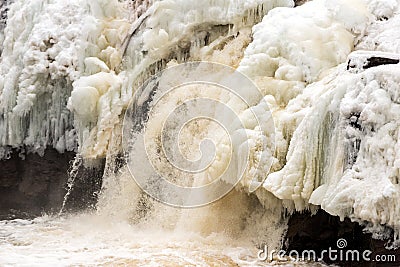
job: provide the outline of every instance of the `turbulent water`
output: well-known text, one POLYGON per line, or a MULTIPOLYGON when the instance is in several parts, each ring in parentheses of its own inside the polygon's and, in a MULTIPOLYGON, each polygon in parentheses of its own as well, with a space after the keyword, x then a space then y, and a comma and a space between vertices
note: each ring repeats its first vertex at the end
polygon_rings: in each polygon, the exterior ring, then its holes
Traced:
MULTIPOLYGON (((125 222, 108 222, 106 218, 84 215, 66 219, 47 217, 38 218, 32 221, 18 220, 0 222, 0 243, 1 247, 0 258, 0 264, 4 266, 123 266, 277 266, 278 263, 263 262, 256 259, 258 250, 247 241, 228 237, 220 233, 204 236, 197 233, 177 230, 171 231, 161 230, 157 228, 153 229, 147 225, 143 227, 130 225, 125 222)), ((325 266, 317 263, 299 263, 281 262, 278 266, 325 266)))
POLYGON ((157 228, 153 229, 147 225, 142 227, 138 226, 133 226, 123 221, 111 223, 105 218, 85 215, 67 219, 45 217, 36 219, 32 221, 16 220, 1 223, 1 257, 0 264, 5 265, 32 266, 55 265, 61 266, 80 265, 146 266, 234 266, 238 265, 245 266, 253 266, 257 261, 257 250, 251 245, 218 233, 205 237, 197 233, 177 230, 169 231, 157 228))
MULTIPOLYGON (((369 57, 400 59, 399 1, 367 0, 315 0, 296 7, 292 0, 215 0, 199 1, 177 0, 154 1, 78 0, 16 0, 2 1, 0 26, 1 56, 0 83, 0 158, 8 158, 11 148, 25 147, 30 152, 42 154, 48 146, 61 152, 76 151, 83 164, 93 159, 107 158, 102 188, 95 214, 59 217, 43 217, 32 220, 1 221, 0 264, 32 265, 51 264, 72 265, 206 265, 251 266, 270 263, 257 261, 257 248, 267 243, 270 248, 281 248, 289 215, 295 211, 323 209, 333 215, 359 222, 377 238, 389 238, 393 232, 393 246, 398 245, 400 226, 400 155, 399 64, 366 67, 369 57), (174 192, 163 188, 158 182, 160 177, 181 186, 199 187, 219 179, 233 191, 218 202, 196 209, 178 209, 155 201, 141 190, 156 192, 155 198, 173 206, 186 206, 187 195, 180 196, 179 205, 172 201, 174 192), (218 67, 210 67, 206 76, 200 64, 192 68, 203 85, 189 84, 181 88, 177 83, 194 76, 183 71, 167 76, 158 72, 179 67, 181 63, 200 61, 217 63, 244 75, 237 80, 233 74, 219 76, 218 67), (181 173, 177 151, 190 163, 207 166, 202 171, 181 173), (130 175, 138 173, 150 182, 139 188, 130 175), (181 122, 181 118, 196 110, 200 115, 181 122), (132 111, 131 124, 124 124, 124 114, 132 111), (176 114, 171 124, 164 124, 170 114, 176 114), (171 95, 162 89, 176 84, 171 95), (157 72, 159 80, 147 80, 157 72), (176 147, 164 149, 176 139, 176 147), (200 99, 207 99, 208 103, 200 105, 200 99), (253 94, 252 85, 259 89, 253 94), (239 172, 242 179, 235 181, 239 172)), ((196 198, 210 203, 207 193, 202 192, 196 198)))

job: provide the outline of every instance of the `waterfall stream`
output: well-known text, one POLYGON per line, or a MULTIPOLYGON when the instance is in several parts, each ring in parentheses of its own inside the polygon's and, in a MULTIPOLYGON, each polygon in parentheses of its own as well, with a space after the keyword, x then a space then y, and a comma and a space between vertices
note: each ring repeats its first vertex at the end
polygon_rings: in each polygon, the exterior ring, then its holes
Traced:
POLYGON ((60 212, 28 220, 19 219, 0 221, 0 265, 33 266, 51 265, 78 266, 267 266, 274 264, 293 266, 325 266, 318 262, 262 261, 257 257, 261 248, 282 249, 289 218, 294 213, 322 209, 332 215, 357 222, 376 238, 390 239, 392 249, 399 245, 400 219, 400 144, 399 5, 398 1, 368 0, 329 0, 300 1, 284 0, 160 0, 16 0, 0 2, 0 158, 8 158, 12 149, 22 149, 42 156, 49 147, 61 153, 72 152, 77 154, 71 166, 65 195, 60 212), (105 159, 105 169, 95 210, 71 214, 66 208, 80 168, 97 159, 105 159))

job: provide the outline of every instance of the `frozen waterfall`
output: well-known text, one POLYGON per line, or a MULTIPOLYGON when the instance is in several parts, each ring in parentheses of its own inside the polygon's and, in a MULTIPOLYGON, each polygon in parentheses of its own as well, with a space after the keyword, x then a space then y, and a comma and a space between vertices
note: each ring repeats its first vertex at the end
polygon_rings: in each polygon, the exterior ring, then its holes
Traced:
MULTIPOLYGON (((398 245, 400 238, 400 67, 400 3, 395 0, 315 0, 296 7, 293 0, 163 0, 120 1, 114 0, 16 0, 1 2, 0 9, 0 158, 8 158, 13 147, 41 154, 50 146, 60 152, 75 151, 85 160, 105 158, 107 162, 97 211, 107 216, 139 221, 145 220, 168 227, 193 227, 211 233, 230 218, 247 216, 251 226, 247 233, 256 236, 256 231, 263 231, 278 248, 288 220, 286 215, 298 211, 323 209, 332 215, 358 222, 377 238, 394 238, 393 245, 398 245), (123 153, 123 118, 136 92, 153 74, 182 63, 200 61, 212 62, 226 65, 245 75, 258 87, 261 97, 249 107, 242 107, 238 100, 217 90, 198 89, 206 96, 230 106, 244 122, 248 139, 242 142, 251 145, 244 177, 225 203, 217 203, 209 208, 203 207, 198 211, 209 219, 194 226, 178 218, 195 215, 193 211, 177 211, 149 199, 133 181, 126 164, 116 167, 115 159, 123 153), (254 110, 262 114, 270 109, 275 132, 257 128, 249 113, 254 110), (246 178, 257 171, 259 187, 255 192, 248 191, 254 181, 246 178), (274 142, 261 145, 260 139, 274 137, 274 142), (269 158, 264 161, 257 159, 265 150, 269 158), (382 58, 382 62, 368 63, 369 58, 382 58), (272 166, 254 170, 258 163, 272 166)), ((228 164, 226 140, 216 124, 204 123, 183 131, 184 149, 191 153, 200 132, 208 132, 201 137, 221 137, 215 149, 216 162, 211 165, 207 178, 218 176, 228 164)), ((188 90, 171 98, 171 102, 182 102, 198 93, 188 90)), ((244 228, 235 218, 230 230, 236 234, 244 228)), ((159 121, 149 117, 149 127, 157 132, 159 121)), ((166 112, 170 106, 166 105, 159 113, 166 112)))

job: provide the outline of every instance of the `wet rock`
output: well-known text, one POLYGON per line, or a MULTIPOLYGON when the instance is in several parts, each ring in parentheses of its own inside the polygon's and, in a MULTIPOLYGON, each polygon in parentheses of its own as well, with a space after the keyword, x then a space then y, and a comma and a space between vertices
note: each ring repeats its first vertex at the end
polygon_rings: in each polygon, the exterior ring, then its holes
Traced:
POLYGON ((357 223, 351 222, 349 218, 342 221, 337 216, 332 216, 320 209, 314 216, 307 212, 302 214, 296 213, 290 217, 288 231, 286 236, 284 249, 289 253, 291 251, 296 251, 301 255, 303 251, 313 250, 319 258, 323 250, 333 249, 338 251, 336 260, 332 260, 328 255, 324 254, 323 261, 326 263, 346 267, 373 267, 377 266, 388 267, 396 267, 400 266, 400 249, 394 250, 390 250, 385 248, 387 241, 377 240, 373 239, 371 234, 367 234, 363 232, 363 227, 357 223), (350 255, 346 258, 346 252, 351 250, 356 250, 360 252, 360 260, 358 261, 350 255), (384 262, 377 262, 375 258, 384 255, 394 257, 395 261, 389 259, 384 262), (362 253, 367 250, 372 251, 372 253, 369 257, 372 261, 363 261, 362 253), (344 239, 347 245, 342 249, 338 249, 338 240, 344 239), (343 250, 344 256, 340 259, 339 250, 343 250))
POLYGON ((368 58, 366 64, 364 65, 364 69, 369 69, 367 68, 375 67, 381 65, 387 65, 394 64, 398 64, 400 61, 399 59, 387 58, 381 57, 377 57, 373 56, 373 57, 368 58))
POLYGON ((365 51, 359 50, 361 51, 355 51, 351 53, 348 57, 347 62, 347 70, 353 73, 358 73, 363 71, 367 69, 383 65, 392 65, 400 63, 400 54, 396 54, 384 52, 374 51, 365 51))
POLYGON ((74 153, 68 153, 60 154, 54 150, 50 149, 45 152, 43 158, 36 154, 32 154, 24 155, 25 159, 21 158, 16 151, 12 154, 10 159, 4 160, 0 160, 0 217, 6 217, 12 214, 16 214, 26 212, 33 216, 40 215, 41 212, 49 212, 57 210, 62 203, 65 192, 65 184, 68 178, 68 173, 69 163, 74 157, 74 153))
POLYGON ((298 6, 300 6, 309 1, 310 0, 296 0, 294 1, 295 3, 295 7, 298 6))
MULTIPOLYGON (((70 151, 62 154, 53 149, 47 149, 42 157, 36 154, 31 154, 23 155, 24 159, 19 155, 18 151, 13 152, 10 159, 0 161, 0 219, 13 218, 22 218, 39 216, 43 213, 58 213, 61 208, 67 189, 68 175, 71 164, 76 154, 70 151)), ((104 160, 99 160, 97 164, 93 164, 89 167, 83 165, 79 168, 77 176, 66 205, 68 210, 76 211, 94 206, 97 200, 97 193, 101 187, 101 179, 104 167, 104 160)))
POLYGON ((98 198, 99 193, 101 189, 102 183, 102 178, 104 170, 105 163, 105 159, 98 159, 81 165, 77 171, 77 175, 74 181, 71 192, 67 199, 65 210, 71 212, 80 211, 88 209, 95 209, 98 198))

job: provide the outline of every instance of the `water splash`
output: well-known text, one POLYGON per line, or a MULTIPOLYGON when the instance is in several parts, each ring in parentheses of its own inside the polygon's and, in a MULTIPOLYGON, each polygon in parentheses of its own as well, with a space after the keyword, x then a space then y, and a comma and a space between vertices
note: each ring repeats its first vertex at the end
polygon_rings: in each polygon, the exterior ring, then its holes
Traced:
POLYGON ((81 155, 77 153, 72 163, 68 172, 68 179, 66 188, 67 190, 63 200, 62 206, 59 212, 59 216, 62 215, 64 211, 69 197, 73 189, 74 183, 80 169, 83 163, 83 159, 81 155))

